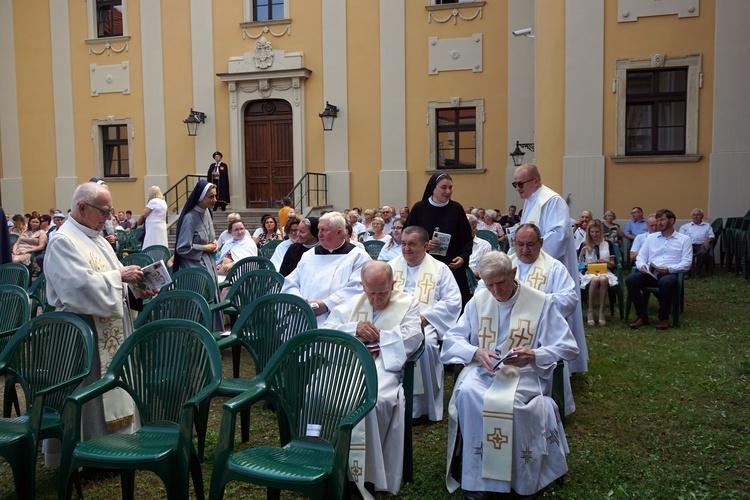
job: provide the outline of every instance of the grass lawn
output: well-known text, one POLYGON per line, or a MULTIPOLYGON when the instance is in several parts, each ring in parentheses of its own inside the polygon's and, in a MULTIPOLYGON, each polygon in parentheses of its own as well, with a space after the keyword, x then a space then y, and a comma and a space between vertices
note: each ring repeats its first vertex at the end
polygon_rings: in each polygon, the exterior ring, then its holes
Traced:
MULTIPOLYGON (((634 332, 618 319, 609 318, 606 327, 586 327, 590 359, 588 374, 574 374, 572 381, 577 411, 566 419, 566 433, 571 452, 568 458, 569 471, 562 485, 552 484, 541 496, 576 499, 605 498, 750 498, 750 396, 747 391, 750 372, 750 283, 718 269, 715 277, 686 281, 685 313, 681 316, 681 327, 662 332, 648 326, 634 332)), ((416 427, 414 435, 415 458, 415 482, 402 486, 398 499, 450 498, 444 486, 447 421, 438 424, 416 427)), ((251 444, 277 443, 275 419, 271 413, 258 407, 252 414, 251 444)), ((213 402, 203 475, 208 490, 220 417, 222 399, 213 402)), ((98 499, 120 498, 119 477, 83 483, 85 498, 98 499)), ((166 498, 163 486, 156 476, 139 472, 136 476, 137 499, 166 498)), ((57 469, 43 469, 40 459, 37 471, 37 490, 39 499, 56 499, 57 469)), ((230 482, 224 498, 265 498, 265 490, 230 482)), ((15 498, 12 475, 6 461, 0 464, 0 499, 15 498)), ((446 374, 446 407, 453 381, 452 374, 446 374)), ((224 364, 227 375, 232 370, 228 352, 224 364)), ((652 319, 656 316, 656 300, 649 302, 652 319)), ((242 368, 250 375, 252 370, 247 361, 242 368)), ((282 494, 283 499, 296 496, 282 494)))

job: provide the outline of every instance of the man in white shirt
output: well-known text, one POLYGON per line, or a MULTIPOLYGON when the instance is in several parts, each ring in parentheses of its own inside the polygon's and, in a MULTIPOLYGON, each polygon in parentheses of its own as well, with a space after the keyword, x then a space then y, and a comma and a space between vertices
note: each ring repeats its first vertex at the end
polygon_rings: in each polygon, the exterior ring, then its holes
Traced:
POLYGON ((389 206, 382 206, 381 211, 382 217, 385 223, 384 227, 383 232, 387 234, 391 234, 392 230, 392 226, 395 214, 395 209, 389 206))
MULTIPOLYGON (((544 244, 545 252, 562 263, 566 268, 574 281, 579 280, 578 259, 570 223, 570 213, 568 205, 560 195, 542 184, 541 175, 536 165, 526 163, 517 168, 514 174, 513 186, 521 198, 525 200, 521 223, 534 223, 541 231, 544 244)), ((588 352, 584 336, 576 337, 580 353, 578 358, 570 364, 570 373, 587 372, 588 352)), ((572 328, 574 332, 583 330, 583 323, 582 314, 573 320, 581 323, 572 328)), ((580 310, 580 299, 578 307, 580 310)))
POLYGON ((576 250, 585 242, 586 230, 588 224, 592 219, 592 215, 590 211, 586 210, 582 210, 580 213, 579 218, 573 232, 574 234, 574 246, 576 250))
POLYGON ((711 225, 703 221, 704 214, 703 210, 699 208, 695 208, 691 213, 692 221, 680 227, 679 232, 690 237, 691 240, 695 265, 692 272, 693 278, 698 278, 703 267, 708 265, 711 257, 710 253, 715 237, 711 225))
POLYGON ((475 215, 467 214, 467 218, 469 221, 471 227, 473 242, 472 252, 470 256, 469 267, 476 277, 479 278, 477 267, 479 260, 485 254, 493 250, 492 249, 491 245, 485 240, 476 236, 479 222, 475 215))
POLYGON ((364 473, 356 476, 355 481, 364 498, 371 496, 364 489, 364 482, 372 482, 376 490, 397 494, 400 488, 403 467, 405 418, 405 401, 402 384, 404 363, 420 346, 422 339, 418 302, 410 295, 394 289, 393 271, 385 261, 370 261, 363 266, 361 274, 364 293, 353 297, 335 308, 323 327, 342 331, 355 336, 372 349, 377 346, 374 356, 376 360, 378 383, 377 404, 353 430, 349 462, 351 470, 357 467, 364 469, 364 473))
POLYGON ((638 234, 633 241, 632 245, 630 249, 630 261, 634 263, 641 248, 647 236, 652 233, 658 231, 658 224, 656 220, 655 214, 649 214, 647 221, 648 232, 638 234))
POLYGON ((677 273, 689 271, 692 261, 692 246, 689 237, 674 230, 675 215, 670 209, 661 209, 656 214, 659 231, 648 236, 640 250, 636 260, 636 265, 640 272, 631 274, 626 280, 626 285, 637 315, 636 320, 629 325, 633 330, 649 323, 647 304, 643 291, 647 287, 658 286, 659 290, 658 298, 659 304, 658 321, 655 325, 657 329, 664 330, 670 327, 668 320, 678 281, 677 273))

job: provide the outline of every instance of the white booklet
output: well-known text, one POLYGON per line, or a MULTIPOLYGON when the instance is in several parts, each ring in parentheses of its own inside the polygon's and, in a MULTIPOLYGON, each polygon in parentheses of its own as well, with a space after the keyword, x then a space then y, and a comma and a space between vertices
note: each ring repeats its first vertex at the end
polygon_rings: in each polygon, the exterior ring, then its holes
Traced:
POLYGON ((439 231, 434 231, 432 240, 438 242, 439 246, 438 248, 429 252, 430 254, 435 255, 446 256, 451 237, 451 235, 447 233, 437 232, 439 231))
POLYGON ((160 260, 142 268, 144 274, 144 278, 134 283, 128 283, 133 293, 139 298, 139 291, 145 291, 154 289, 159 290, 164 286, 170 284, 172 280, 170 275, 163 260, 160 260))

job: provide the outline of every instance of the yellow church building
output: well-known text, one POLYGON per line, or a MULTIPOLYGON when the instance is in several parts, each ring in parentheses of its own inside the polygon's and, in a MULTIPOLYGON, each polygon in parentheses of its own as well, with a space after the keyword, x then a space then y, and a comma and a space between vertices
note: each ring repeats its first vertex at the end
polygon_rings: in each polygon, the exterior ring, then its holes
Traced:
MULTIPOLYGON (((710 218, 744 215, 750 204, 750 109, 746 89, 750 76, 750 2, 743 0, 87 0, 0 0, 0 204, 11 214, 68 207, 74 187, 94 176, 107 181, 118 209, 142 210, 149 186, 171 187, 187 175, 205 174, 217 149, 230 167, 231 207, 275 207, 299 183, 324 188, 332 208, 410 205, 419 200, 429 176, 437 170, 452 174, 455 199, 465 205, 505 209, 521 202, 511 185, 515 146, 541 169, 544 182, 569 200, 573 216, 588 208, 599 218, 609 208, 627 219, 631 206, 642 206, 646 214, 667 206, 685 220, 694 207, 703 207, 710 218)), ((324 202, 317 192, 313 199, 294 199, 307 207, 324 202)))

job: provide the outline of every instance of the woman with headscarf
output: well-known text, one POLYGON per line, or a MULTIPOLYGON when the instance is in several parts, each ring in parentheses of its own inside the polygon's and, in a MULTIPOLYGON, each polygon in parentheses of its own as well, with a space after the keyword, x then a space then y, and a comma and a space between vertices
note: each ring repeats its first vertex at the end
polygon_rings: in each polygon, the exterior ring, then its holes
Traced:
POLYGON ((310 217, 300 221, 297 232, 297 243, 292 244, 287 251, 285 255, 279 270, 280 274, 286 277, 295 270, 303 254, 318 245, 318 225, 319 219, 316 217, 310 217))
POLYGON ((223 157, 222 153, 218 151, 215 151, 212 156, 214 160, 209 167, 207 174, 207 182, 214 184, 217 190, 217 198, 216 205, 220 207, 222 211, 225 211, 230 199, 228 168, 227 164, 221 161, 223 157))
MULTIPOLYGON (((216 186, 203 180, 198 180, 180 215, 177 225, 173 272, 183 268, 196 267, 201 267, 207 270, 213 277, 218 286, 218 280, 216 266, 215 255, 218 249, 211 211, 216 203, 216 186)), ((223 331, 223 313, 217 312, 214 316, 214 331, 223 331)), ((215 300, 219 302, 218 292, 215 300)))
POLYGON ((457 202, 451 200, 453 187, 452 178, 446 173, 434 173, 428 182, 424 192, 422 200, 414 204, 406 221, 405 227, 412 226, 421 226, 431 235, 437 232, 450 234, 450 240, 445 256, 432 253, 440 247, 437 241, 431 240, 428 245, 428 250, 434 258, 446 264, 451 270, 458 284, 464 306, 471 297, 466 274, 473 243, 473 239, 470 226, 463 207, 457 202))

